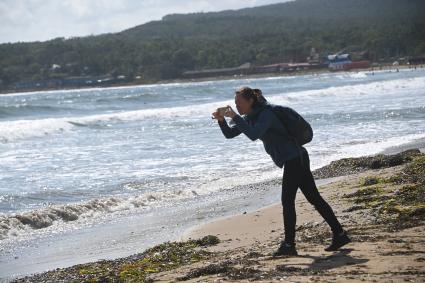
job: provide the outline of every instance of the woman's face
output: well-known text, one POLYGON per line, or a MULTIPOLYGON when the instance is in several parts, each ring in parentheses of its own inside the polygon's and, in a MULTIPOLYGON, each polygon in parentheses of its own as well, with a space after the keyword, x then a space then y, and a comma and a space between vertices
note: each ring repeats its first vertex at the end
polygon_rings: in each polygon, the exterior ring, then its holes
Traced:
POLYGON ((243 115, 248 113, 251 111, 252 107, 253 100, 252 98, 248 99, 248 100, 238 93, 236 93, 235 96, 235 101, 236 107, 239 113, 239 114, 243 115))

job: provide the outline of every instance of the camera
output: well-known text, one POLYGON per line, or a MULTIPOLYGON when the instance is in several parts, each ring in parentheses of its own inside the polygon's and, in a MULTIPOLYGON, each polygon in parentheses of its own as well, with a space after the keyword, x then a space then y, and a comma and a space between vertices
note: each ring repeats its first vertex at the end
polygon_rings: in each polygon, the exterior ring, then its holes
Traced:
POLYGON ((228 109, 228 107, 221 107, 217 109, 217 113, 218 112, 220 116, 224 116, 224 114, 228 109))

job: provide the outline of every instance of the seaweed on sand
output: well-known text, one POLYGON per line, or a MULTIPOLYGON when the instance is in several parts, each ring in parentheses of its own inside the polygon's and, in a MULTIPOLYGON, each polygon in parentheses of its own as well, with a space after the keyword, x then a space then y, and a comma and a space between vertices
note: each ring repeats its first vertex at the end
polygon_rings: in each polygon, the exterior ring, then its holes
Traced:
POLYGON ((202 260, 210 257, 213 253, 203 248, 205 247, 215 245, 221 241, 215 236, 209 235, 202 238, 181 242, 165 242, 146 250, 142 253, 137 254, 124 258, 113 260, 103 260, 96 262, 76 265, 71 267, 59 269, 18 279, 12 282, 152 282, 148 274, 174 269, 178 267, 202 260))
POLYGON ((368 156, 355 158, 345 158, 335 161, 331 162, 330 164, 325 166, 318 169, 313 172, 315 178, 327 178, 362 172, 369 169, 375 169, 392 167, 404 164, 411 161, 416 156, 421 155, 420 149, 411 149, 396 154, 388 155, 380 154, 372 156, 368 156))
POLYGON ((406 164, 404 168, 398 173, 387 178, 379 178, 372 176, 367 177, 361 181, 362 187, 357 191, 353 193, 345 195, 346 198, 350 198, 356 205, 356 209, 372 209, 375 213, 377 222, 388 225, 391 230, 403 229, 417 226, 422 224, 425 219, 425 154, 420 154, 412 156, 412 160, 406 164))

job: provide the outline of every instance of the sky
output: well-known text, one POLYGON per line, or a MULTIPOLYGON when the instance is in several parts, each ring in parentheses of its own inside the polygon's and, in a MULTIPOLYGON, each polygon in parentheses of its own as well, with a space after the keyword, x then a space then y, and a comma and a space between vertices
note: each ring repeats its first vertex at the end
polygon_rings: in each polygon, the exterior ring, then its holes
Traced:
POLYGON ((92 35, 120 31, 154 20, 159 20, 165 15, 175 13, 207 12, 258 6, 287 1, 289 0, 0 0, 0 43, 24 41, 43 41, 58 37, 70 37, 92 35))

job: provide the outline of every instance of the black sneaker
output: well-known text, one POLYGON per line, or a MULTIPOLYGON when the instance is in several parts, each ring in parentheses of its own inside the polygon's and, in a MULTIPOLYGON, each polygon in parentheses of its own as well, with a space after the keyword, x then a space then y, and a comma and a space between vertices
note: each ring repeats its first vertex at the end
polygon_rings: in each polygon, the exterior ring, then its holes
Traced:
POLYGON ((347 235, 346 231, 344 231, 340 234, 337 234, 333 236, 331 245, 325 248, 325 251, 335 251, 339 249, 341 247, 351 242, 351 240, 347 235))
POLYGON ((298 255, 297 250, 296 252, 295 244, 291 244, 283 242, 282 242, 279 247, 272 255, 274 257, 286 255, 287 256, 291 256, 298 255))

